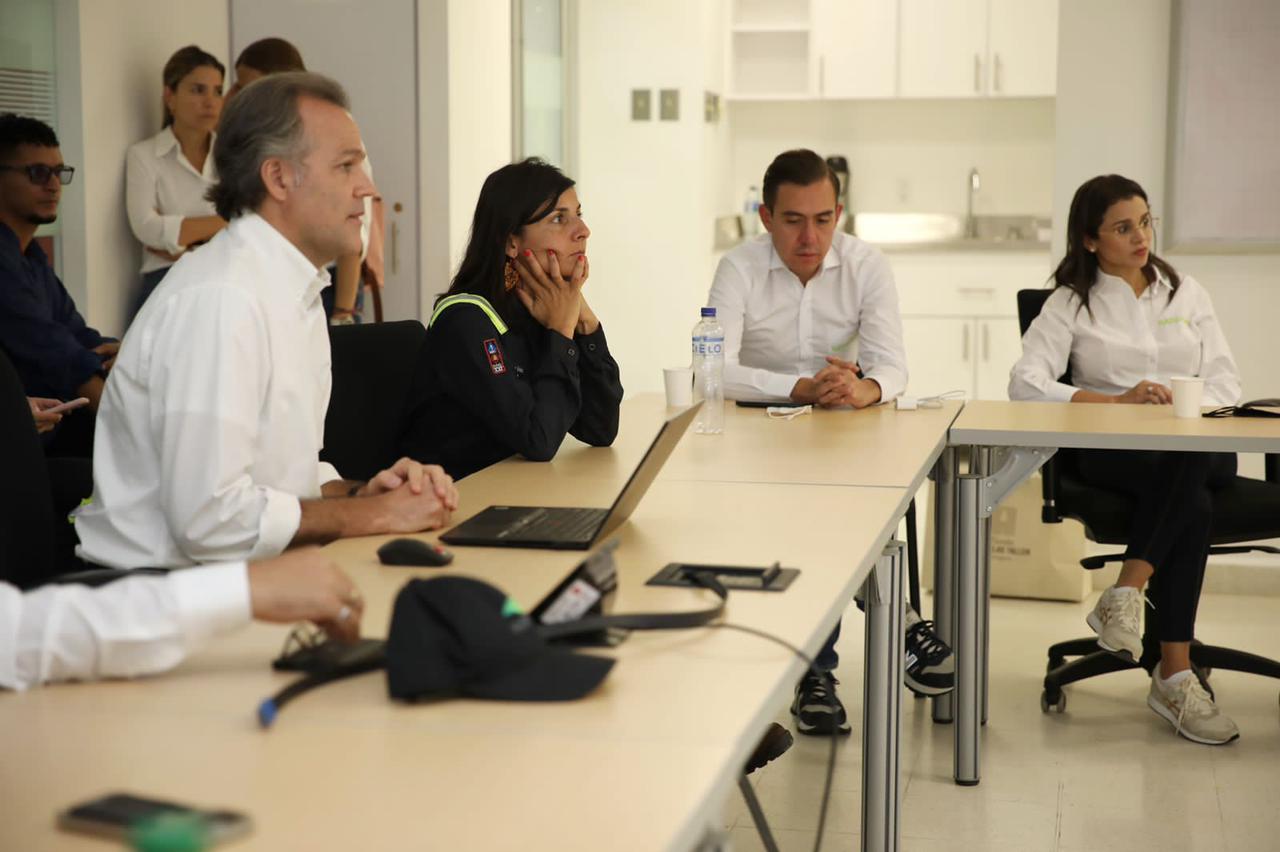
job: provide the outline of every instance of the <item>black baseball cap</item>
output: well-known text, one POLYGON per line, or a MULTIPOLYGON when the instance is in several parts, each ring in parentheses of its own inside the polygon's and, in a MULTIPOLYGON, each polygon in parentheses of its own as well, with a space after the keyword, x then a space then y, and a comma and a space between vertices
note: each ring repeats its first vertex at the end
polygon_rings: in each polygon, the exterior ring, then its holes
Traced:
POLYGON ((386 648, 388 689, 392 698, 407 700, 455 696, 497 700, 532 701, 562 701, 585 697, 602 682, 614 664, 614 659, 578 653, 548 643, 537 632, 534 622, 498 588, 462 575, 410 580, 396 596, 386 648))

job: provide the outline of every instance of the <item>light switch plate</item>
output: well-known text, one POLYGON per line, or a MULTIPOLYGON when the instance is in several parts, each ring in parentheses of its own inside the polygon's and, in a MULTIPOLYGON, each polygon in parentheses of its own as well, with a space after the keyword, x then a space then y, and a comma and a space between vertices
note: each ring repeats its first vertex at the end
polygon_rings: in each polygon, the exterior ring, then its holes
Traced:
POLYGON ((679 117, 679 89, 661 89, 659 97, 659 118, 663 121, 677 121, 679 117))
POLYGON ((704 120, 708 123, 718 123, 720 119, 720 98, 718 94, 711 92, 704 92, 704 120))
POLYGON ((652 111, 651 108, 651 91, 647 89, 633 89, 631 92, 631 117, 633 121, 647 121, 651 120, 652 111))

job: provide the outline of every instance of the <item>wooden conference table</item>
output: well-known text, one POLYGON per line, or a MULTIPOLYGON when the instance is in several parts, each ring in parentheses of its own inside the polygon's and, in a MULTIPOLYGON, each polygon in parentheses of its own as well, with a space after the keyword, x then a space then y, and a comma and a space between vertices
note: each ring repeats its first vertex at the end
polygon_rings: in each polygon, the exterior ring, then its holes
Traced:
MULTIPOLYGON (((195 655, 168 675, 136 681, 54 686, 0 697, 0 849, 103 849, 102 843, 55 831, 54 814, 64 806, 109 792, 123 791, 248 812, 256 823, 253 835, 234 849, 690 849, 704 839, 767 723, 789 699, 803 665, 777 645, 727 628, 635 634, 612 652, 619 662, 598 691, 577 703, 533 704, 455 700, 406 705, 388 700, 382 675, 375 673, 324 687, 287 706, 270 732, 256 728, 255 707, 289 680, 268 669, 287 631, 257 624, 195 655)), ((633 516, 618 532, 619 612, 702 608, 711 596, 702 591, 645 586, 644 581, 669 561, 767 564, 776 559, 803 572, 785 594, 731 593, 726 622, 762 630, 815 654, 858 588, 868 591, 868 694, 864 703, 864 848, 896 849, 898 784, 897 747, 901 665, 902 549, 885 549, 916 486, 944 449, 955 405, 937 412, 821 412, 789 422, 768 420, 760 410, 729 410, 725 436, 687 435, 633 516)), ((623 431, 615 448, 594 450, 570 441, 549 465, 509 460, 463 481, 458 520, 494 502, 554 505, 608 505, 666 415, 660 399, 642 397, 625 403, 623 431)), ((451 571, 487 580, 530 608, 578 562, 580 553, 457 547, 451 571)), ((351 574, 366 596, 365 635, 384 635, 394 594, 411 576, 440 576, 440 570, 381 567, 374 553, 382 538, 337 541, 327 551, 351 574)))
POLYGON ((1221 452, 1280 452, 1280 419, 1248 418, 1175 418, 1170 406, 975 401, 967 403, 950 430, 950 447, 938 461, 935 494, 935 517, 939 519, 935 565, 951 565, 951 571, 938 570, 935 592, 935 618, 940 636, 952 644, 956 662, 956 691, 935 703, 934 717, 940 721, 955 720, 955 780, 961 784, 976 784, 980 779, 980 728, 985 714, 988 594, 985 581, 989 554, 988 520, 1002 499, 1032 474, 1060 448, 1221 452), (973 473, 956 476, 955 449, 972 446, 973 473))

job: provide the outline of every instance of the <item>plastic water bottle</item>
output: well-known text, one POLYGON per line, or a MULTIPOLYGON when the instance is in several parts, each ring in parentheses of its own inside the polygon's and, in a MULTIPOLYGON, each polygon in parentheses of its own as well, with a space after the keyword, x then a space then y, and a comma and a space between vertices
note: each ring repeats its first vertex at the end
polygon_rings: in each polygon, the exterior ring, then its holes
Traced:
POLYGON ((748 187, 748 192, 744 202, 742 220, 744 236, 749 237, 759 234, 761 229, 758 210, 761 205, 761 198, 759 186, 752 185, 748 187))
POLYGON ((695 420, 694 431, 700 434, 722 434, 724 426, 724 331, 716 317, 716 308, 704 306, 701 310, 701 319, 692 331, 692 349, 694 380, 694 402, 705 401, 695 420))

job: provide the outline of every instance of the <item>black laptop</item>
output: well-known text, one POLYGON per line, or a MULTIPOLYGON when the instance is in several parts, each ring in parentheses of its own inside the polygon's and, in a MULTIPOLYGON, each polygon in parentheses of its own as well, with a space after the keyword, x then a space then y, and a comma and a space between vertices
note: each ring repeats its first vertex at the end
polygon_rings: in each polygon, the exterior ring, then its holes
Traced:
POLYGON ((490 506, 442 535, 441 540, 451 545, 586 550, 610 534, 630 516, 696 415, 700 402, 667 419, 610 509, 592 508, 506 506, 490 506))

